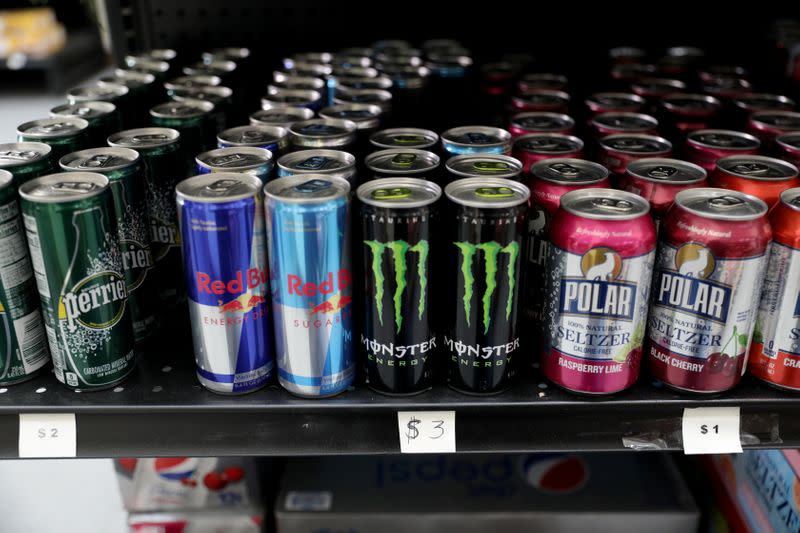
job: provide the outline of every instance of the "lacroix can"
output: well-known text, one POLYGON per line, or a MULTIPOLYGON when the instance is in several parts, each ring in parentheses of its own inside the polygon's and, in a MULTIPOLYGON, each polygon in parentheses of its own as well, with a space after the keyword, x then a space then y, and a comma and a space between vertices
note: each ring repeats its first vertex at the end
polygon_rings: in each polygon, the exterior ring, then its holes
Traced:
POLYGON ((649 291, 656 244, 656 232, 647 201, 635 194, 609 189, 571 191, 564 195, 551 225, 545 288, 545 327, 541 366, 545 376, 559 386, 571 391, 588 394, 608 394, 618 392, 632 386, 638 378, 645 330, 649 291))
POLYGON ((582 140, 575 136, 559 134, 528 134, 515 138, 514 143, 513 156, 523 164, 523 172, 528 172, 533 165, 542 160, 556 158, 582 158, 584 145, 582 140))
POLYGON ((522 135, 536 133, 550 133, 571 134, 575 126, 575 121, 568 115, 560 113, 540 112, 529 112, 517 114, 511 117, 510 124, 508 130, 514 138, 522 135))
POLYGON ((709 173, 715 169, 717 161, 722 158, 735 155, 757 154, 761 144, 757 138, 747 133, 730 130, 705 129, 690 132, 684 144, 684 158, 702 167, 709 173))
POLYGON ((631 161, 647 157, 668 157, 672 151, 672 144, 667 140, 661 137, 643 134, 620 134, 603 137, 599 142, 600 151, 598 160, 614 174, 620 175, 624 173, 627 166, 631 161))
POLYGON ((783 191, 779 202, 772 210, 769 217, 774 239, 769 248, 769 257, 750 351, 749 370, 755 376, 777 387, 793 390, 800 390, 800 187, 783 191))
POLYGON ((630 162, 624 175, 620 177, 620 188, 643 197, 650 203, 650 211, 655 219, 660 219, 672 204, 677 193, 688 188, 702 187, 706 185, 706 171, 697 165, 684 161, 666 158, 645 158, 630 162))
POLYGON ((766 252, 771 236, 770 227, 766 217, 767 205, 760 199, 740 192, 714 188, 696 188, 677 193, 675 202, 661 222, 661 240, 655 268, 648 327, 648 352, 652 374, 670 387, 693 392, 710 393, 725 391, 735 386, 745 371, 748 349, 757 311, 757 305, 766 263, 766 252))
POLYGON ((597 137, 603 137, 608 135, 637 133, 644 134, 655 134, 659 124, 657 119, 649 115, 641 113, 625 112, 607 112, 598 114, 591 120, 590 125, 592 129, 597 137))
MULTIPOLYGON (((800 165, 800 132, 792 132, 778 136, 776 139, 777 156, 797 166, 800 165)), ((2 154, 0 151, 0 157, 2 154)))
POLYGON ((728 156, 717 161, 715 170, 711 175, 709 181, 711 185, 722 188, 740 191, 754 196, 766 202, 770 207, 776 204, 782 191, 799 186, 798 168, 792 164, 782 160, 758 155, 728 156))

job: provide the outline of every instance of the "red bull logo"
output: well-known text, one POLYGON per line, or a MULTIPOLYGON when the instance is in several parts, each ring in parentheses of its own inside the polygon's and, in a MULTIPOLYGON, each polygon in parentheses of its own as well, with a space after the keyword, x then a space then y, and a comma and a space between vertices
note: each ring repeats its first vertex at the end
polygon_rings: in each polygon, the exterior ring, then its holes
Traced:
POLYGON ((266 269, 251 268, 244 271, 237 271, 234 278, 226 281, 218 280, 212 280, 211 276, 204 272, 196 272, 196 283, 198 293, 214 294, 217 295, 242 293, 259 287, 268 282, 268 274, 266 269))
POLYGON ((344 308, 352 302, 352 297, 348 296, 335 295, 329 299, 317 305, 312 307, 309 314, 311 315, 322 314, 329 314, 334 313, 344 308))
POLYGON ((346 269, 341 269, 337 273, 334 280, 334 272, 328 272, 327 276, 321 283, 309 282, 305 282, 300 276, 289 274, 287 277, 288 293, 309 297, 319 294, 325 295, 340 292, 349 288, 352 283, 352 275, 350 271, 346 269))
POLYGON ((220 313, 231 315, 247 312, 266 302, 266 298, 257 294, 245 293, 238 298, 225 303, 220 302, 219 309, 220 313))

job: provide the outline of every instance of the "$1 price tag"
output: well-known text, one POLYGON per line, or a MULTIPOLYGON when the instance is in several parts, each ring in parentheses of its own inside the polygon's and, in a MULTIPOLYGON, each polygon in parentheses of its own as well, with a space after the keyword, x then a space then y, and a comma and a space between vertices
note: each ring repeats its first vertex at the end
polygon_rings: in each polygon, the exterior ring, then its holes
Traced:
POLYGON ((740 438, 740 407, 716 407, 714 408, 686 408, 683 413, 682 432, 684 450, 685 454, 703 454, 742 453, 742 448, 740 438))
POLYGON ((76 420, 74 412, 67 414, 19 414, 19 458, 27 458, 76 457, 77 439, 76 420))
POLYGON ((415 412, 398 412, 398 424, 401 453, 455 453, 456 449, 455 436, 455 411, 419 411, 415 412))

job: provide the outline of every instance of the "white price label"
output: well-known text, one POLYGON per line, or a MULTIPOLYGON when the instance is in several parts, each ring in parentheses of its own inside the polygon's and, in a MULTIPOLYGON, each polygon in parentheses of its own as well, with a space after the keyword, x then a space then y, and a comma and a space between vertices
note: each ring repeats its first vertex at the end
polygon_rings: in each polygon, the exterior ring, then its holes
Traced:
POLYGON ((455 411, 407 411, 398 413, 398 421, 400 448, 402 453, 456 453, 455 422, 455 411))
POLYGON ((74 413, 67 414, 19 414, 19 458, 39 458, 76 457, 77 439, 76 418, 74 413))
POLYGON ((712 407, 710 408, 685 408, 683 414, 682 431, 684 454, 705 454, 742 453, 742 448, 740 438, 740 407, 712 407))

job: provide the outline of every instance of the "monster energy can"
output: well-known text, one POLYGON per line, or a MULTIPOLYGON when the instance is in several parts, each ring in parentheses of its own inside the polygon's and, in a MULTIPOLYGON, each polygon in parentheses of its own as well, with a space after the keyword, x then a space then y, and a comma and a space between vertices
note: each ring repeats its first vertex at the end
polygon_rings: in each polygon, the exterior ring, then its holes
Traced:
POLYGON ((155 265, 161 300, 168 305, 173 306, 185 301, 180 233, 178 228, 177 213, 174 198, 176 185, 187 173, 184 154, 179 145, 180 134, 175 130, 164 128, 142 128, 119 132, 108 138, 110 146, 135 149, 144 161, 147 207, 150 229, 150 247, 155 265))
POLYGON ((371 181, 359 187, 357 195, 362 204, 361 210, 364 250, 364 264, 365 310, 363 331, 360 337, 361 351, 364 357, 368 384, 378 392, 401 395, 421 392, 431 387, 431 377, 437 351, 437 346, 429 288, 435 288, 437 283, 428 283, 431 277, 431 225, 435 223, 434 203, 441 197, 441 188, 432 182, 415 178, 385 178, 371 181))
POLYGON ((451 387, 473 394, 497 393, 508 387, 514 375, 520 355, 520 333, 517 322, 521 279, 521 260, 524 255, 529 189, 521 183, 506 179, 485 177, 459 179, 444 188, 453 211, 448 232, 452 240, 445 246, 451 261, 447 266, 446 278, 449 282, 450 294, 444 301, 456 309, 444 313, 449 319, 442 341, 449 358, 449 383, 451 387))
POLYGON ((84 172, 50 174, 30 181, 20 188, 24 223, 35 277, 42 305, 46 331, 54 364, 56 378, 70 388, 84 390, 108 388, 123 380, 131 371, 135 362, 134 341, 116 222, 108 179, 100 174, 84 172))
POLYGON ((120 115, 115 105, 109 102, 99 101, 88 101, 74 104, 64 104, 50 109, 50 116, 56 118, 64 116, 85 119, 89 124, 87 132, 89 139, 89 143, 93 146, 104 146, 108 136, 121 129, 120 115))
POLYGON ((51 164, 50 155, 52 150, 49 145, 37 142, 24 142, 20 143, 10 143, 0 144, 0 168, 9 171, 13 176, 17 187, 29 180, 51 172, 51 164))
POLYGON ((0 170, 0 386, 27 380, 33 377, 43 369, 50 359, 46 344, 46 339, 28 249, 25 241, 23 225, 20 215, 14 178, 9 171, 0 170))
POLYGON ((92 171, 101 173, 109 179, 119 234, 120 251, 123 265, 135 340, 139 342, 148 339, 157 329, 157 311, 159 307, 157 285, 151 271, 153 264, 150 242, 150 232, 147 214, 146 191, 143 163, 138 153, 132 149, 103 147, 85 150, 64 156, 60 161, 61 168, 66 171, 92 171))
POLYGON ((21 142, 38 142, 46 144, 51 147, 50 159, 55 167, 61 156, 87 147, 88 139, 87 132, 89 125, 86 120, 78 118, 59 117, 35 120, 21 124, 17 129, 17 140, 21 142))

